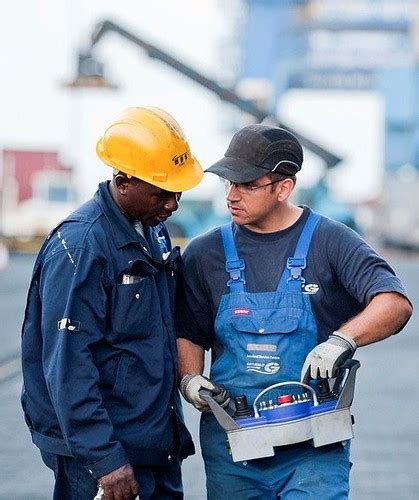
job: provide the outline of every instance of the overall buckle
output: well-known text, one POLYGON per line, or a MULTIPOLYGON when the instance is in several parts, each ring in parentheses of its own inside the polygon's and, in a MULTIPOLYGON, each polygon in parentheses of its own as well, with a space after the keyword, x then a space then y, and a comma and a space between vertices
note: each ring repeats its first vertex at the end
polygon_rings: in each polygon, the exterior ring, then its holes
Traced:
POLYGON ((302 282, 304 284, 305 280, 302 276, 302 272, 306 267, 306 258, 302 258, 290 257, 287 260, 287 267, 290 271, 291 276, 289 277, 287 281, 293 281, 298 280, 302 282))
POLYGON ((227 283, 228 287, 233 283, 241 282, 245 283, 245 279, 242 275, 242 272, 245 268, 245 263, 243 259, 227 261, 225 266, 226 270, 230 275, 230 279, 227 283))

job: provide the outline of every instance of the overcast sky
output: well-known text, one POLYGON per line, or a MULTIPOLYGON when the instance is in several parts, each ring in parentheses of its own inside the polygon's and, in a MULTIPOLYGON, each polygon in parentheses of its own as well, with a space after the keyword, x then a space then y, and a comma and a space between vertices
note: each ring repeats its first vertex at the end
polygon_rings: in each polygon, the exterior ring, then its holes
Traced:
MULTIPOLYGON (((207 91, 157 61, 149 60, 143 52, 115 34, 108 35, 97 47, 97 54, 107 65, 109 78, 121 86, 117 92, 87 91, 72 92, 59 86, 74 75, 77 49, 85 45, 96 21, 106 18, 119 22, 147 40, 160 46, 218 80, 224 75, 220 41, 234 37, 230 13, 232 3, 215 0, 152 0, 88 0, 18 0, 4 5, 0 19, 0 148, 58 149, 64 160, 75 167, 81 188, 81 199, 91 196, 98 182, 111 174, 96 158, 94 151, 96 141, 106 124, 124 107, 136 105, 155 105, 170 111, 181 124, 191 144, 192 151, 206 167, 223 155, 231 133, 221 130, 221 115, 229 114, 228 108, 207 91)), ((343 199, 364 199, 376 194, 379 181, 378 169, 381 164, 381 124, 382 103, 378 97, 370 94, 345 94, 329 92, 294 92, 285 95, 281 102, 280 112, 289 123, 347 158, 336 175, 334 190, 343 199), (364 180, 359 183, 359 172, 364 180)), ((302 181, 316 175, 321 168, 314 158, 307 156, 302 181)), ((218 189, 216 182, 209 173, 206 180, 194 193, 203 195, 218 189)))
POLYGON ((156 0, 152 2, 128 0, 91 0, 84 2, 77 0, 26 0, 9 3, 0 17, 0 66, 2 70, 0 86, 0 147, 47 149, 59 149, 66 161, 75 166, 81 180, 83 197, 89 196, 99 181, 109 174, 95 157, 94 146, 105 125, 124 107, 138 105, 160 106, 173 114, 184 129, 190 141, 193 153, 206 164, 217 159, 223 152, 227 138, 220 135, 217 116, 222 107, 214 96, 157 61, 149 60, 145 53, 117 35, 111 34, 100 43, 97 53, 107 64, 109 78, 121 86, 117 92, 84 90, 76 92, 62 89, 59 84, 71 78, 75 70, 76 50, 85 44, 96 22, 105 18, 119 22, 152 43, 159 45, 210 75, 217 77, 218 34, 223 25, 223 16, 216 0, 184 1, 156 0))

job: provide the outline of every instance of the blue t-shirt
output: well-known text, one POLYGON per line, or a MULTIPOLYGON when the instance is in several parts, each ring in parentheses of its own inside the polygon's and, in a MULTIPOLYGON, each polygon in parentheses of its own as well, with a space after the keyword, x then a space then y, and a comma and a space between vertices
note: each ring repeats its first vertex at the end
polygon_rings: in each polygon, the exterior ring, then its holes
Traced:
MULTIPOLYGON (((305 281, 303 292, 309 295, 317 326, 319 343, 325 341, 331 333, 360 312, 376 294, 383 292, 396 292, 407 296, 403 286, 388 263, 373 250, 358 234, 341 223, 322 217, 315 230, 307 257, 307 266, 303 273, 305 281)), ((216 228, 192 240, 183 253, 184 266, 178 288, 176 325, 178 337, 185 338, 207 349, 213 346, 215 320, 221 297, 229 291, 227 285, 229 276, 225 269, 225 259, 220 228, 216 228)), ((246 262, 245 274, 247 291, 253 293, 275 291, 283 271, 287 258, 293 256, 300 234, 310 212, 309 207, 304 207, 302 215, 292 226, 274 233, 255 233, 242 226, 232 226, 238 255, 246 262)))

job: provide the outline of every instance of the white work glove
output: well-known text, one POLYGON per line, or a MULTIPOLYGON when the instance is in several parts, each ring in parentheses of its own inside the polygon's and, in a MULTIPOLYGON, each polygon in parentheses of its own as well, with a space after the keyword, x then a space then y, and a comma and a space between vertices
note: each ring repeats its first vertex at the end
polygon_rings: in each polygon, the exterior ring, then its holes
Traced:
POLYGON ((208 403, 200 397, 199 392, 202 389, 206 389, 210 391, 214 400, 221 406, 224 408, 230 401, 230 397, 226 390, 221 386, 215 384, 205 377, 200 375, 195 375, 187 374, 182 379, 180 383, 180 391, 184 398, 196 408, 200 411, 210 411, 208 403))
POLYGON ((336 378, 339 369, 344 363, 344 362, 352 357, 357 348, 355 341, 347 335, 335 330, 328 340, 316 346, 307 356, 301 372, 301 382, 308 383, 310 379, 325 378, 336 378))

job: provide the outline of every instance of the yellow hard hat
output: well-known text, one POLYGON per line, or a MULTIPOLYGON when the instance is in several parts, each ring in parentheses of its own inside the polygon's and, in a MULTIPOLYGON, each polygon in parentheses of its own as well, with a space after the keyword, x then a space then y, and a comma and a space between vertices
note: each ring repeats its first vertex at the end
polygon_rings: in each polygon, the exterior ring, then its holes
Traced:
POLYGON ((96 147, 96 151, 100 159, 106 164, 118 170, 165 190, 172 192, 181 192, 195 187, 201 180, 203 176, 203 170, 200 164, 191 154, 189 145, 180 126, 172 116, 161 109, 154 107, 131 107, 123 111, 117 120, 108 127, 96 147))

